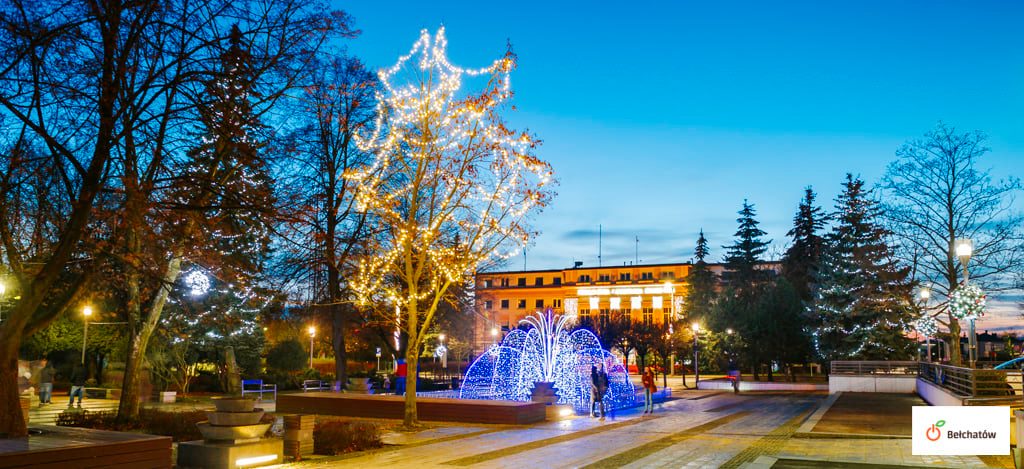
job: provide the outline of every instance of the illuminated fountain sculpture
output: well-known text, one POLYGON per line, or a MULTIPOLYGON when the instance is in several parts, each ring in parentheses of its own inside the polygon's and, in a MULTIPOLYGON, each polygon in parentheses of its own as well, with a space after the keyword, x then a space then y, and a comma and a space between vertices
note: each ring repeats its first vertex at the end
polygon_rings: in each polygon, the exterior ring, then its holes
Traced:
POLYGON ((609 378, 609 386, 604 398, 606 408, 619 408, 633 405, 635 398, 635 390, 623 366, 616 357, 602 347, 597 337, 590 330, 580 329, 570 332, 567 327, 574 317, 556 315, 550 309, 528 317, 519 323, 531 326, 528 330, 516 329, 510 332, 500 344, 493 346, 469 367, 459 398, 528 401, 544 394, 547 389, 553 389, 555 404, 572 405, 580 414, 589 411, 591 402, 591 367, 603 365, 609 378))

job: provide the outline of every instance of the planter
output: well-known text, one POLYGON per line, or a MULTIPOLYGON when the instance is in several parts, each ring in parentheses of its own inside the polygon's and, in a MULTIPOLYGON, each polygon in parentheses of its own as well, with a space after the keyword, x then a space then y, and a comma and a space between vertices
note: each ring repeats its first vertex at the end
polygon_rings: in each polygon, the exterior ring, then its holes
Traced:
POLYGON ((259 424, 240 426, 216 426, 212 425, 208 422, 200 422, 196 424, 205 441, 221 441, 239 443, 257 440, 262 438, 271 425, 270 423, 259 424))
POLYGON ((213 398, 213 402, 218 412, 252 412, 255 407, 256 400, 252 398, 230 397, 213 398))
POLYGON ((373 394, 372 382, 367 378, 349 378, 348 392, 352 393, 361 394, 373 394))
POLYGON ((19 399, 20 404, 24 420, 27 426, 29 422, 29 411, 31 407, 31 396, 21 395, 19 399))
POLYGON ((241 426, 254 425, 259 423, 264 414, 263 409, 255 409, 250 412, 220 412, 210 411, 206 412, 210 424, 214 426, 241 426))
POLYGON ((176 402, 176 391, 167 391, 165 392, 160 392, 160 403, 172 403, 176 402))

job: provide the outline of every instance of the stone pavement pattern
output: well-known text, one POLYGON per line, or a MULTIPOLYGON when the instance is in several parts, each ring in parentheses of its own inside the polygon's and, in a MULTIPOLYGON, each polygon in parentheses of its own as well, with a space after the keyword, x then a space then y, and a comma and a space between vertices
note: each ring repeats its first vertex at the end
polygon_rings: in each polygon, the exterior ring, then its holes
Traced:
POLYGON ((807 463, 809 467, 825 467, 839 463, 929 467, 961 467, 972 468, 1003 467, 1000 461, 969 456, 957 457, 912 456, 910 439, 864 438, 859 437, 822 439, 793 437, 798 429, 826 398, 824 394, 790 393, 756 393, 736 395, 720 392, 684 391, 679 399, 662 405, 653 416, 642 416, 639 409, 623 411, 603 422, 588 418, 543 423, 527 427, 463 426, 428 430, 422 434, 388 435, 387 442, 396 446, 350 455, 283 465, 289 468, 363 467, 412 468, 441 467, 513 467, 522 468, 577 467, 667 467, 771 467, 773 461, 807 463))

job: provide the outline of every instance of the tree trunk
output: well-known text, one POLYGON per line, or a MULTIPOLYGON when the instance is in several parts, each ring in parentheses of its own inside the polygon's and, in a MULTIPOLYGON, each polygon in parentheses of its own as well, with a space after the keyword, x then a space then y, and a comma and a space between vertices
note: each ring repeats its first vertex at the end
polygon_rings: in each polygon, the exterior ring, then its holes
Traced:
POLYGON ((10 347, 4 346, 0 352, 0 390, 0 438, 14 438, 27 436, 27 429, 21 407, 17 373, 18 369, 17 356, 17 349, 9 350, 10 347))
POLYGON ((332 343, 335 359, 335 373, 337 389, 346 389, 348 384, 347 367, 347 357, 345 336, 346 326, 346 316, 343 305, 335 303, 331 305, 332 313, 332 343))
MULTIPOLYGON (((229 346, 225 348, 224 355, 225 369, 224 386, 225 392, 232 396, 241 395, 240 375, 233 347, 229 346)), ((186 377, 186 388, 189 380, 186 377)))
POLYGON ((403 425, 406 427, 412 427, 418 425, 418 418, 416 402, 416 395, 418 372, 418 353, 419 347, 412 346, 411 343, 406 348, 406 362, 407 366, 405 404, 403 425))
POLYGON ((772 361, 770 360, 769 360, 767 368, 767 378, 769 382, 773 382, 774 380, 772 361))
POLYGON ((958 321, 950 312, 949 319, 949 338, 948 340, 950 364, 954 366, 962 366, 962 357, 960 343, 960 335, 961 329, 958 321))

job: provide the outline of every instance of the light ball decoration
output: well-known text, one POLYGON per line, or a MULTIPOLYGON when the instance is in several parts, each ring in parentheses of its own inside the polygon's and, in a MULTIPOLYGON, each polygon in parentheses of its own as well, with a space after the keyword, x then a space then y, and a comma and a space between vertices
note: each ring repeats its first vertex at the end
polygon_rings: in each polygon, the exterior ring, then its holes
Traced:
POLYGON ((953 290, 949 300, 950 310, 953 316, 958 319, 966 319, 970 320, 983 316, 986 305, 986 295, 977 285, 969 284, 953 290))
POLYGON ((189 288, 190 295, 195 296, 200 296, 206 294, 209 290, 211 286, 211 283, 208 276, 200 270, 195 270, 191 272, 184 278, 185 286, 189 288))
POLYGON ((925 315, 918 319, 915 324, 915 328, 918 333, 926 337, 933 337, 937 332, 938 328, 936 320, 932 316, 925 315))

